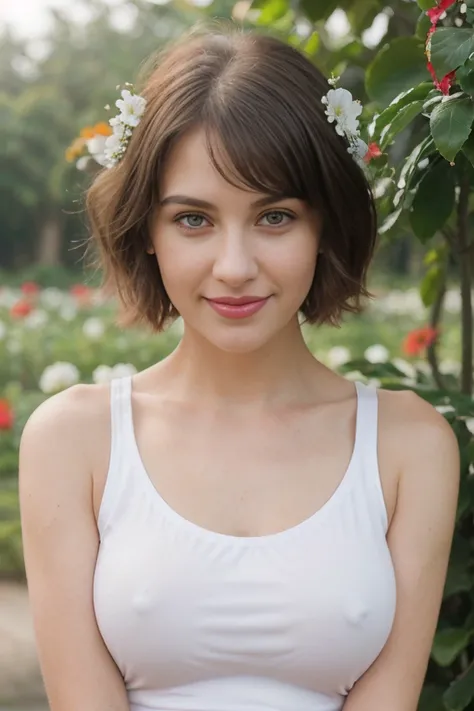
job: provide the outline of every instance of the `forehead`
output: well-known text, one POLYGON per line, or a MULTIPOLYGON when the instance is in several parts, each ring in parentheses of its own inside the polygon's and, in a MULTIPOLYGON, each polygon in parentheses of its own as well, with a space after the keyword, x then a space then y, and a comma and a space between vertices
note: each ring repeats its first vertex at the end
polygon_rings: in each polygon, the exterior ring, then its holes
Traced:
POLYGON ((178 194, 199 197, 211 201, 215 195, 242 200, 254 200, 256 195, 268 194, 243 184, 236 175, 237 186, 231 182, 218 171, 210 155, 205 129, 201 128, 196 128, 189 131, 180 138, 172 148, 166 160, 160 183, 160 195, 161 199, 173 194, 178 194))

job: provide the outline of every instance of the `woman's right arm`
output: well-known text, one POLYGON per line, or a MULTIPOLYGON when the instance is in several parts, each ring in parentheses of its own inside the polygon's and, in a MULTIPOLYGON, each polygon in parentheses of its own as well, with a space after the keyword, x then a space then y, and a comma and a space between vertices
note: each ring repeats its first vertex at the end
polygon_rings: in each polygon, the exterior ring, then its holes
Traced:
POLYGON ((123 678, 105 646, 97 626, 93 605, 93 578, 99 542, 93 510, 91 449, 88 445, 94 424, 92 417, 91 386, 78 385, 50 398, 33 413, 26 425, 21 439, 19 484, 23 542, 28 585, 40 664, 51 711, 130 711, 123 678))

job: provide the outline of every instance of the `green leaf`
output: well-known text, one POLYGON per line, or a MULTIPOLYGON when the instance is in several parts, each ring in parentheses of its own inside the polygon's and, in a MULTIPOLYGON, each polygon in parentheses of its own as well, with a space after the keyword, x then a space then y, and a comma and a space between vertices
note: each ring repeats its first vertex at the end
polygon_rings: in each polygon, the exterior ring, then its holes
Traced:
POLYGON ((420 296, 425 307, 428 307, 432 305, 436 299, 441 285, 444 279, 444 269, 438 265, 431 267, 425 275, 420 285, 420 296))
POLYGON ((425 11, 430 9, 434 7, 436 4, 436 0, 417 0, 417 3, 420 9, 425 11))
POLYGON ((383 105, 388 103, 402 92, 429 79, 429 74, 427 70, 424 52, 424 44, 414 37, 401 37, 393 40, 382 48, 367 69, 366 74, 366 89, 369 96, 373 101, 383 105))
POLYGON ((435 636, 431 653, 433 659, 439 666, 446 667, 450 666, 464 649, 469 645, 472 635, 471 631, 460 628, 449 628, 438 631, 435 636))
POLYGON ((261 9, 257 22, 260 25, 267 25, 272 23, 284 16, 289 11, 289 4, 288 0, 266 0, 265 2, 261 2, 251 6, 261 9))
POLYGON ((375 119, 370 128, 370 133, 371 137, 376 136, 380 136, 383 128, 393 121, 398 112, 405 106, 415 101, 421 100, 425 100, 429 95, 432 90, 432 82, 424 82, 415 87, 412 87, 396 96, 386 109, 379 114, 375 119))
POLYGON ((467 140, 464 144, 462 148, 463 152, 474 167, 474 131, 471 132, 467 140))
POLYGON ((300 8, 311 22, 316 22, 328 18, 336 8, 339 5, 338 0, 316 0, 300 0, 300 8))
POLYGON ((454 682, 450 686, 443 696, 444 703, 449 711, 463 711, 470 703, 474 697, 474 661, 463 674, 454 682))
POLYGON ((460 98, 453 96, 437 105, 432 112, 430 119, 430 127, 432 135, 438 150, 445 159, 452 162, 459 151, 469 137, 474 119, 474 102, 469 98, 460 98))
POLYGON ((320 45, 320 37, 318 32, 313 32, 306 42, 304 46, 304 50, 308 55, 312 56, 316 55, 319 49, 320 45))
POLYGON ((474 50, 474 33, 472 29, 464 28, 439 28, 433 35, 431 41, 431 60, 438 78, 442 78, 448 73, 464 64, 474 50))
POLYGON ((465 92, 470 95, 474 97, 474 61, 469 61, 458 69, 456 76, 457 81, 465 92))
MULTIPOLYGON (((442 228, 450 216, 454 207, 455 199, 455 183, 454 172, 447 161, 439 161, 425 173, 419 184, 414 197, 409 215, 410 224, 416 236, 424 243, 432 237, 442 228)), ((431 290, 435 286, 425 286, 431 296, 431 290)), ((434 276, 428 277, 430 270, 424 279, 429 281, 434 276)), ((428 301, 425 306, 434 302, 428 296, 428 301)))
POLYGON ((386 126, 381 132, 380 147, 383 150, 393 141, 395 137, 409 125, 415 117, 419 115, 423 109, 424 102, 421 100, 410 103, 403 107, 401 109, 396 115, 391 123, 386 126))
POLYGON ((436 686, 432 684, 425 684, 422 690, 417 711, 447 711, 443 701, 443 696, 444 686, 436 686))
POLYGON ((415 35, 424 42, 426 41, 426 38, 431 25, 431 21, 424 11, 420 16, 417 22, 416 27, 415 35))

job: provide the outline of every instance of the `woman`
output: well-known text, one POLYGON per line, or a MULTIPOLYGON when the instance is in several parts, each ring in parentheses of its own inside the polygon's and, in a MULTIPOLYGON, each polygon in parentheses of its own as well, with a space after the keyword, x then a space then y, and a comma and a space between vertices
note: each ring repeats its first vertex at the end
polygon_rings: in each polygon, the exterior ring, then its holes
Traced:
POLYGON ((132 377, 113 381, 112 387, 78 384, 39 406, 26 425, 21 442, 20 489, 26 566, 40 660, 52 711, 340 711, 416 711, 439 613, 453 531, 458 490, 458 448, 450 427, 432 407, 411 392, 378 391, 333 373, 309 353, 300 331, 300 316, 310 323, 339 323, 343 311, 359 311, 376 234, 376 219, 369 187, 355 154, 359 146, 356 114, 336 111, 328 82, 302 54, 276 40, 249 32, 195 32, 166 51, 151 71, 140 97, 129 94, 120 119, 127 126, 109 146, 108 163, 88 193, 88 206, 93 238, 98 244, 108 284, 114 286, 128 322, 144 322, 158 332, 179 314, 185 325, 181 343, 169 357, 132 377))

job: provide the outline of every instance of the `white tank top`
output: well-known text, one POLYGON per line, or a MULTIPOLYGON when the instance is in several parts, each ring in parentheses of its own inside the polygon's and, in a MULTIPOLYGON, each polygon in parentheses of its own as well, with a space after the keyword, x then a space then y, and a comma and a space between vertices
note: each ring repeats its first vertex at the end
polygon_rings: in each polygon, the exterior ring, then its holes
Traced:
POLYGON ((377 391, 357 382, 358 401, 355 446, 345 476, 332 497, 316 513, 298 525, 275 534, 258 537, 240 537, 216 533, 192 523, 173 510, 158 493, 145 471, 134 435, 131 402, 132 378, 126 377, 111 382, 112 436, 110 464, 98 522, 100 542, 94 582, 95 613, 101 634, 124 679, 132 711, 340 711, 350 689, 379 655, 391 631, 396 607, 396 588, 393 564, 386 541, 387 516, 377 464, 377 391))

